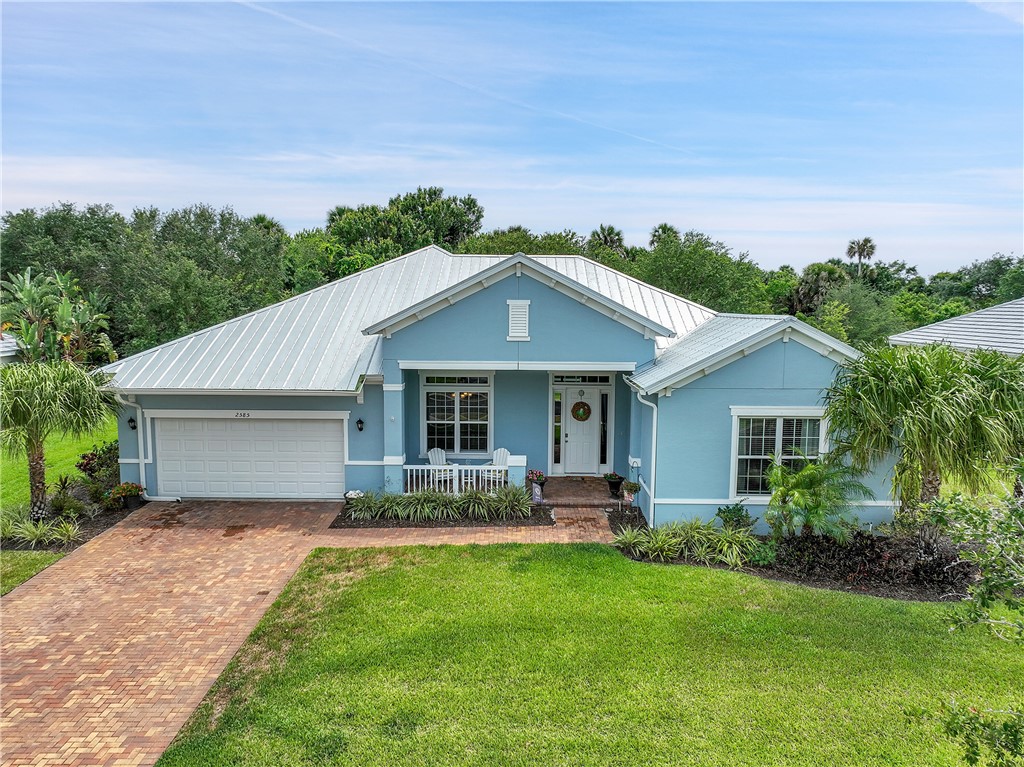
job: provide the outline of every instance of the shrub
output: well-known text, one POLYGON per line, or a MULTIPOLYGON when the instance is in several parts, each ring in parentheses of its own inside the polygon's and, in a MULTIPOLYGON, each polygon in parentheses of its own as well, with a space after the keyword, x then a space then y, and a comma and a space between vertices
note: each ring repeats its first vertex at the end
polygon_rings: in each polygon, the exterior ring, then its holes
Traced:
POLYGON ((461 513, 467 518, 477 520, 485 520, 489 519, 491 512, 491 506, 490 497, 486 492, 475 489, 470 489, 461 494, 458 498, 461 513))
POLYGON ((774 540, 758 542, 752 549, 748 558, 750 563, 756 566, 763 567, 774 565, 777 557, 776 544, 774 540))
POLYGON ((448 521, 456 521, 461 515, 461 503, 459 497, 451 494, 438 492, 436 495, 435 506, 435 518, 439 520, 448 521))
POLYGON ((670 525, 660 527, 648 529, 640 548, 642 556, 656 562, 669 562, 679 559, 683 546, 677 527, 670 525))
POLYGON ((403 520, 407 518, 406 515, 405 506, 402 501, 403 496, 398 494, 384 493, 378 497, 377 514, 378 518, 403 520))
POLYGON ((67 519, 62 519, 52 524, 50 537, 50 541, 65 544, 73 543, 81 538, 81 530, 77 522, 67 519))
POLYGON ((929 510, 949 531, 953 542, 963 545, 959 555, 969 566, 976 567, 981 576, 968 587, 965 613, 957 619, 955 627, 984 623, 999 638, 1024 642, 1024 499, 1009 497, 984 504, 958 495, 947 501, 935 501, 929 510), (1005 615, 999 616, 992 612, 995 607, 1001 607, 1005 615))
POLYGON ((743 504, 738 502, 727 506, 717 508, 716 516, 722 521, 723 528, 730 529, 741 529, 750 530, 757 523, 757 518, 752 518, 743 504))
POLYGON ((524 488, 512 485, 508 485, 498 488, 491 493, 492 501, 493 516, 498 519, 506 519, 525 518, 530 515, 531 505, 531 499, 524 488))
POLYGON ((858 480, 861 473, 838 460, 802 461, 798 468, 788 466, 778 456, 768 471, 767 478, 772 495, 765 516, 776 540, 795 535, 799 526, 803 532, 829 536, 841 541, 849 534, 849 528, 841 524, 849 510, 851 498, 873 498, 871 491, 858 480))
POLYGON ((63 517, 71 519, 75 519, 85 511, 85 504, 81 501, 73 496, 62 494, 58 494, 52 496, 49 500, 49 505, 51 514, 57 517, 63 517))
POLYGON ((722 528, 713 536, 714 550, 716 561, 733 569, 740 569, 745 565, 750 554, 759 542, 747 529, 739 528, 722 528))
POLYGON ((119 450, 118 441, 114 440, 99 446, 94 446, 92 451, 82 454, 76 466, 85 476, 91 479, 115 484, 119 473, 119 450))
POLYGON ((613 545, 620 549, 623 553, 632 558, 637 558, 641 556, 647 537, 647 528, 624 526, 618 531, 613 540, 613 545))
POLYGON ((19 523, 30 520, 30 509, 28 505, 14 505, 0 509, 0 539, 8 540, 14 538, 16 534, 16 527, 19 523))
POLYGON ((415 522, 424 522, 436 519, 440 493, 435 490, 428 489, 402 496, 399 505, 400 519, 405 519, 415 522))
POLYGON ((127 497, 140 497, 144 489, 139 484, 128 482, 115 485, 109 492, 111 498, 119 499, 123 499, 127 497))
POLYGON ((376 518, 379 511, 379 496, 374 493, 365 493, 358 496, 353 496, 347 500, 345 509, 348 517, 353 520, 368 520, 376 518))
POLYGON ((15 523, 13 534, 15 539, 27 544, 33 549, 38 545, 44 545, 50 542, 52 537, 53 527, 51 523, 44 521, 34 522, 28 519, 15 523))

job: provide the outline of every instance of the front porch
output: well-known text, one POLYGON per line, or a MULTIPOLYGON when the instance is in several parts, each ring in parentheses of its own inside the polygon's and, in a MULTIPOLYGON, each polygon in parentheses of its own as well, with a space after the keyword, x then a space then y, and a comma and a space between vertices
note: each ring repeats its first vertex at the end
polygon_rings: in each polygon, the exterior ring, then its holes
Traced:
POLYGON ((575 476, 571 477, 549 477, 544 485, 543 500, 544 505, 562 508, 610 508, 625 503, 621 498, 612 498, 609 492, 608 483, 603 478, 593 477, 575 476))

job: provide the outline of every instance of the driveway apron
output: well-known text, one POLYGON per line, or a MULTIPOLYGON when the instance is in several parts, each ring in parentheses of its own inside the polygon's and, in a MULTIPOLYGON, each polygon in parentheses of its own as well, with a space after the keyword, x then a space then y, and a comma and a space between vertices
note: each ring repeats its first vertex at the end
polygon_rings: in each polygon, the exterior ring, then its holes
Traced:
POLYGON ((0 599, 2 638, 0 642, 0 762, 7 765, 153 765, 309 552, 317 546, 339 547, 516 542, 610 542, 611 535, 602 513, 589 510, 556 510, 556 525, 549 527, 469 528, 397 530, 328 530, 340 506, 329 503, 192 502, 179 504, 151 503, 0 599))

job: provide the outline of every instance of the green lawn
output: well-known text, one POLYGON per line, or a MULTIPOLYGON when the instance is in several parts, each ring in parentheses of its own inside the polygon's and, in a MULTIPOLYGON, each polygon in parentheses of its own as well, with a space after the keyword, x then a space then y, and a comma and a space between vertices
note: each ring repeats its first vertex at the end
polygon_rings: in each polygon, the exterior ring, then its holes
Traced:
MULTIPOLYGON (((56 434, 46 441, 45 450, 48 483, 55 481, 60 474, 71 474, 79 477, 75 465, 81 454, 91 449, 93 445, 117 439, 116 419, 111 418, 103 428, 92 434, 79 439, 65 438, 56 434)), ((6 508, 12 505, 29 503, 29 492, 27 460, 23 457, 14 459, 4 455, 0 460, 0 508, 6 508)))
POLYGON ((905 717, 904 706, 934 708, 946 700, 1005 707, 1024 678, 1024 652, 977 632, 948 634, 942 605, 900 602, 805 588, 726 571, 633 563, 610 548, 594 545, 508 545, 359 551, 321 550, 314 552, 238 653, 159 765, 175 765, 813 765, 955 765, 959 754, 934 725, 905 717))
POLYGON ((18 551, 2 550, 0 554, 0 595, 6 594, 19 585, 61 558, 63 554, 44 551, 18 551))

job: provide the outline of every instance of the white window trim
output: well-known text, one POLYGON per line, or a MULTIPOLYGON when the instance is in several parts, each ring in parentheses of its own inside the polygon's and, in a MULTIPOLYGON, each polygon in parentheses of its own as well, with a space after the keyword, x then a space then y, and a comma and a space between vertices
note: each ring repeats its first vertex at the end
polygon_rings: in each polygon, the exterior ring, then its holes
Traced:
POLYGON ((531 340, 529 331, 530 313, 530 307, 531 301, 526 299, 507 299, 508 311, 508 330, 507 341, 512 342, 528 342, 531 340), (513 314, 518 309, 523 310, 525 307, 526 330, 525 334, 520 335, 516 335, 512 333, 513 314))
POLYGON ((420 413, 420 458, 427 458, 427 439, 426 396, 428 392, 459 392, 464 391, 486 393, 488 397, 488 431, 486 451, 459 451, 460 444, 458 410, 456 410, 455 451, 445 451, 447 455, 475 459, 489 457, 493 454, 495 413, 494 382, 494 371, 473 371, 461 370, 457 371, 431 370, 421 372, 421 379, 419 395, 420 413), (444 376, 487 377, 488 384, 427 384, 426 380, 428 376, 444 376))
POLYGON ((730 457, 729 497, 731 502, 751 501, 763 504, 770 499, 771 495, 739 495, 736 491, 738 472, 739 421, 740 417, 785 418, 816 418, 820 419, 819 436, 819 457, 828 452, 827 430, 827 420, 824 416, 824 409, 819 407, 779 407, 757 406, 731 406, 732 422, 732 431, 730 457))

